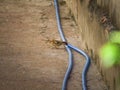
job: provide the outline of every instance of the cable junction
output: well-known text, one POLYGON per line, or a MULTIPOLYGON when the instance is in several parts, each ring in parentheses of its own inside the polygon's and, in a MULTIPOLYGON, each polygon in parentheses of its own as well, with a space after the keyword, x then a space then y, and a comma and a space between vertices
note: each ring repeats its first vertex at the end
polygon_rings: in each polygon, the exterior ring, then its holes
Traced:
POLYGON ((56 13, 56 17, 57 21, 58 31, 62 40, 62 41, 67 43, 65 46, 69 56, 69 62, 67 70, 64 77, 62 86, 62 90, 67 90, 67 84, 73 67, 73 55, 71 50, 74 50, 79 53, 83 56, 85 57, 86 61, 86 62, 83 69, 82 74, 82 88, 83 90, 87 90, 87 82, 86 77, 90 64, 90 58, 89 57, 85 52, 80 49, 79 49, 76 47, 70 44, 68 44, 63 32, 61 23, 60 16, 59 7, 58 0, 54 0, 54 4, 56 13))

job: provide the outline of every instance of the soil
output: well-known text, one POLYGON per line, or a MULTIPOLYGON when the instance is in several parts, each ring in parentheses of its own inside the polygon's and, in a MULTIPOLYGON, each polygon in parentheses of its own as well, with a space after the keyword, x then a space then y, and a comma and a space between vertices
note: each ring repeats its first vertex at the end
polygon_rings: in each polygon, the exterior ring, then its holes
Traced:
MULTIPOLYGON (((0 0, 0 90, 61 90, 62 82, 67 68, 68 62, 68 56, 64 46, 61 46, 57 49, 53 47, 53 45, 45 41, 48 39, 53 40, 51 39, 60 40, 60 37, 57 28, 55 13, 54 4, 53 0, 0 0)), ((84 45, 82 43, 82 38, 79 34, 79 30, 77 26, 73 20, 70 14, 70 11, 66 5, 67 4, 62 4, 60 7, 62 24, 65 35, 69 43, 70 43, 82 49, 84 45)), ((82 90, 81 81, 81 75, 85 60, 82 56, 73 51, 74 55, 74 67, 68 83, 68 90, 82 90)), ((106 86, 101 76, 93 62, 92 63, 87 76, 88 84, 88 90, 107 90, 106 86)))

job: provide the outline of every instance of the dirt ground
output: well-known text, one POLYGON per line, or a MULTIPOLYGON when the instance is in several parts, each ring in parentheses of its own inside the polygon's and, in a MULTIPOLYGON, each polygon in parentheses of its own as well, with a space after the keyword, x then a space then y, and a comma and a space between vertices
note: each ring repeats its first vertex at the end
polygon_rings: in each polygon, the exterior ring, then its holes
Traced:
MULTIPOLYGON (((59 33, 58 35, 56 20, 55 16, 55 12, 53 0, 0 0, 0 90, 61 90, 62 83, 66 69, 67 69, 68 61, 68 56, 64 46, 62 46, 57 49, 52 46, 52 44, 46 42, 47 39, 55 39, 60 40, 59 33)), ((70 12, 66 5, 62 4, 60 7, 61 13, 61 18, 64 31, 66 37, 68 41, 69 42, 74 45, 80 48, 84 47, 83 46, 82 41, 83 41, 81 36, 79 36, 79 31, 77 27, 70 14, 70 12)), ((82 90, 81 83, 81 76, 83 65, 84 67, 85 59, 81 56, 73 51, 74 55, 74 67, 68 83, 68 90, 82 90)), ((107 90, 106 86, 102 79, 102 78, 94 64, 92 64, 89 71, 87 76, 88 84, 88 90, 107 90)))

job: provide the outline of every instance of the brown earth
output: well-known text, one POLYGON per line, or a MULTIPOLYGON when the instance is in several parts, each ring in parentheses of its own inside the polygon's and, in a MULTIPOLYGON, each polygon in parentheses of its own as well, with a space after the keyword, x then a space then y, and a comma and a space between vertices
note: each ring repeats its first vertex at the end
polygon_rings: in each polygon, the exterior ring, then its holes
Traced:
MULTIPOLYGON (((53 0, 0 0, 0 90, 60 90, 62 85, 62 83, 66 69, 67 69, 68 61, 68 56, 66 51, 63 46, 57 49, 55 48, 50 44, 45 41, 48 39, 55 39, 60 40, 59 33, 58 35, 56 20, 55 16, 55 12, 53 0)), ((70 14, 70 12, 66 5, 62 4, 60 7, 61 13, 61 18, 65 35, 68 41, 69 42, 74 45, 80 48, 84 47, 83 46, 82 41, 82 37, 80 36, 79 35, 77 26, 73 20, 70 14)), ((82 90, 81 83, 81 75, 85 60, 82 56, 73 51, 74 55, 74 67, 68 83, 68 90, 82 90)), ((105 83, 103 81, 101 76, 96 67, 92 61, 92 64, 89 71, 87 76, 88 84, 88 90, 107 90, 105 83)))

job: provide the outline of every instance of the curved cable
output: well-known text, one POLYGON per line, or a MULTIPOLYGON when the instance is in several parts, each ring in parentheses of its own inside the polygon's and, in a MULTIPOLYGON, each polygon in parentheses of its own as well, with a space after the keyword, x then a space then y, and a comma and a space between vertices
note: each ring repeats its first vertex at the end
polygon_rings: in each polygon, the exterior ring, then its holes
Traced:
POLYGON ((59 33, 61 38, 63 42, 66 42, 66 40, 63 32, 61 23, 60 19, 60 15, 59 10, 58 0, 54 0, 54 4, 56 12, 56 16, 58 28, 59 33))
MULTIPOLYGON (((70 44, 69 44, 65 45, 65 46, 69 56, 69 62, 67 70, 65 74, 62 86, 62 90, 66 90, 67 84, 70 74, 72 70, 73 64, 73 55, 71 51, 71 49, 75 50, 76 51, 82 55, 86 58, 86 62, 84 68, 83 67, 82 78, 82 84, 83 90, 87 90, 87 87, 86 76, 90 63, 90 59, 88 55, 81 50, 75 47, 70 44)), ((58 0, 54 0, 54 4, 56 12, 56 16, 58 28, 59 33, 61 38, 63 42, 68 42, 66 40, 63 32, 61 23, 60 18, 59 9, 58 0)))
POLYGON ((73 55, 70 48, 67 46, 66 47, 69 57, 68 61, 69 60, 68 68, 64 77, 63 83, 62 86, 62 90, 66 90, 67 86, 67 83, 70 76, 71 70, 72 72, 73 64, 73 55))

